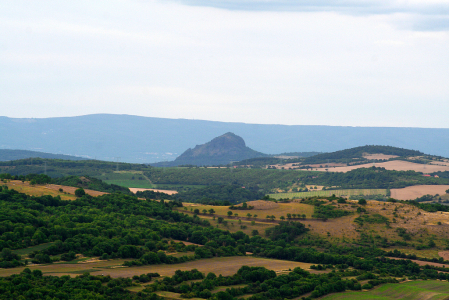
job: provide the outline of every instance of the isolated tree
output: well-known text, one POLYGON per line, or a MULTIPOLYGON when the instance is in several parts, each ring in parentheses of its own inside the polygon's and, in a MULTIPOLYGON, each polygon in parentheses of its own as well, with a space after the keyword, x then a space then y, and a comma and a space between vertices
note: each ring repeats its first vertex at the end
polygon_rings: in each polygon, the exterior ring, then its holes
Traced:
POLYGON ((233 212, 232 211, 228 211, 227 214, 228 216, 232 216, 233 214, 233 212))
POLYGON ((285 220, 285 217, 283 216, 280 217, 281 220, 285 220))
POLYGON ((367 201, 366 200, 362 198, 363 199, 359 199, 358 202, 358 204, 362 205, 366 205, 367 203, 367 201))
POLYGON ((214 209, 209 209, 209 214, 212 215, 215 213, 214 209))
POLYGON ((206 208, 205 210, 204 208, 202 211, 203 214, 206 214, 207 212, 206 208))
POLYGON ((75 194, 77 197, 81 197, 85 195, 86 194, 83 188, 77 188, 79 189, 75 190, 75 194))

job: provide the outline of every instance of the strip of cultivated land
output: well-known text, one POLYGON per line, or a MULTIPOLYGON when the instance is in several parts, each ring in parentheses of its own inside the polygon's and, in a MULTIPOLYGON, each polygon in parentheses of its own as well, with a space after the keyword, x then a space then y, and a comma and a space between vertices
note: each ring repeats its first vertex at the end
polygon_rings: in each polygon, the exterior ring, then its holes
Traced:
POLYGON ((410 300, 427 299, 438 300, 449 299, 449 283, 442 281, 412 281, 399 284, 386 284, 372 290, 364 292, 348 292, 330 295, 322 298, 322 300, 370 300, 374 299, 383 300, 396 300, 406 299, 410 300))
MULTIPOLYGON (((243 266, 255 266, 264 267, 274 271, 279 274, 283 273, 287 273, 297 267, 309 270, 312 264, 306 263, 264 258, 259 258, 248 256, 222 257, 198 260, 177 264, 170 264, 150 265, 135 267, 124 267, 123 264, 127 259, 121 259, 68 264, 67 263, 26 266, 31 270, 39 269, 46 275, 61 276, 65 275, 76 276, 88 271, 92 275, 109 275, 114 278, 127 277, 149 273, 158 273, 162 276, 173 276, 176 270, 188 271, 194 269, 196 269, 206 274, 212 272, 217 275, 230 276, 236 273, 243 266)), ((18 267, 20 268, 0 269, 0 276, 3 277, 22 272, 27 267, 18 267)))
POLYGON ((296 198, 319 197, 326 197, 334 195, 339 197, 344 196, 353 196, 378 195, 382 195, 387 196, 387 189, 343 189, 341 190, 326 190, 303 192, 278 193, 274 194, 269 194, 270 198, 277 199, 283 199, 287 198, 292 199, 296 198))
POLYGON ((412 186, 400 189, 391 189, 391 197, 395 199, 402 200, 410 200, 427 195, 435 195, 437 194, 442 195, 446 194, 446 190, 449 190, 449 185, 415 185, 417 186, 412 186))

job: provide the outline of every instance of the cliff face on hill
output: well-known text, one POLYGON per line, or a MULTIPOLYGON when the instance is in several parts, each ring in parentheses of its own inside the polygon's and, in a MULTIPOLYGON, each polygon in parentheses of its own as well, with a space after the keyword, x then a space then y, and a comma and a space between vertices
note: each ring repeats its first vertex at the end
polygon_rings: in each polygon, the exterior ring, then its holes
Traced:
POLYGON ((214 165, 227 164, 233 161, 237 161, 257 157, 267 156, 267 155, 256 151, 246 146, 245 142, 241 137, 229 132, 227 133, 215 138, 209 142, 201 145, 197 145, 195 148, 187 150, 177 158, 175 160, 171 165, 214 165))

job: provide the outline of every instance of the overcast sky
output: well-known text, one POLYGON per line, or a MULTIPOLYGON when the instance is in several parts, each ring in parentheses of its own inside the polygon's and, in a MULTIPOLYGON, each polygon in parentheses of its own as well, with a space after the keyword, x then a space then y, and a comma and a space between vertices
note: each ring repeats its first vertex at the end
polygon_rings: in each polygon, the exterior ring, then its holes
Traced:
POLYGON ((380 0, 277 0, 176 0, 38 1, 0 1, 0 115, 10 117, 31 117, 40 118, 105 113, 124 114, 168 118, 180 118, 268 124, 368 126, 431 127, 449 128, 449 0, 384 1, 380 0))

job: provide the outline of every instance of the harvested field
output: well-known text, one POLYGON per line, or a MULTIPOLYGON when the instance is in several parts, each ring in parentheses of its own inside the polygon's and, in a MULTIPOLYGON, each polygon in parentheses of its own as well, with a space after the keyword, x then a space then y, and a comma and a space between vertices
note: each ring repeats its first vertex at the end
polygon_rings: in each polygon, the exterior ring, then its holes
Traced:
POLYGON ((53 275, 58 276, 67 275, 76 276, 85 272, 98 272, 97 275, 102 274, 102 270, 114 269, 117 268, 121 269, 124 262, 131 259, 119 259, 115 260, 104 260, 95 262, 87 263, 58 263, 43 265, 29 265, 25 267, 21 267, 8 269, 0 269, 0 275, 2 277, 20 273, 26 268, 33 270, 39 269, 46 275, 53 275))
POLYGON ((270 198, 279 199, 283 199, 287 198, 291 199, 300 198, 314 197, 316 196, 320 197, 325 197, 332 196, 333 193, 337 196, 342 196, 365 195, 386 195, 386 189, 345 189, 343 190, 321 190, 305 192, 278 193, 274 194, 269 194, 270 198))
MULTIPOLYGON (((165 291, 159 291, 154 294, 156 294, 164 298, 165 299, 179 300, 183 300, 186 298, 182 298, 181 295, 181 294, 165 291)), ((193 300, 203 300, 203 298, 190 298, 193 300)))
POLYGON ((366 154, 362 156, 365 158, 371 160, 387 160, 391 158, 395 158, 399 156, 393 155, 388 155, 382 154, 378 153, 380 154, 366 154))
POLYGON ((439 254, 438 255, 444 259, 445 260, 449 260, 449 251, 441 251, 437 253, 439 254))
POLYGON ((254 219, 249 219, 245 217, 228 217, 223 215, 223 221, 227 222, 218 223, 218 218, 213 219, 213 216, 200 214, 201 215, 197 215, 202 219, 208 220, 212 225, 223 230, 227 230, 233 233, 240 231, 248 235, 251 235, 253 230, 257 230, 261 236, 264 236, 265 230, 276 225, 276 222, 266 221, 258 221, 254 219))
MULTIPOLYGON (((449 166, 445 166, 430 164, 421 164, 405 161, 397 160, 390 161, 379 163, 374 164, 377 167, 382 167, 388 170, 393 170, 402 171, 413 170, 417 172, 427 173, 431 173, 441 171, 449 171, 449 166)), ((374 163, 368 163, 368 164, 340 167, 316 168, 312 170, 319 171, 326 171, 327 168, 329 172, 347 172, 355 169, 362 168, 368 168, 372 167, 374 163)))
MULTIPOLYGON (((55 197, 60 196, 64 200, 75 200, 76 198, 75 193, 76 187, 64 186, 51 184, 43 185, 30 185, 29 182, 24 182, 17 180, 12 180, 5 183, 8 187, 22 193, 33 196, 37 196, 50 195, 55 197), (60 193, 59 189, 64 190, 60 193)), ((85 188, 85 192, 90 195, 95 197, 107 193, 86 189, 85 188)))
POLYGON ((439 194, 443 196, 446 192, 445 191, 449 189, 449 185, 418 185, 416 186, 412 186, 400 189, 391 189, 391 197, 395 199, 402 200, 413 200, 417 198, 428 194, 433 195, 439 194))
POLYGON ((449 295, 449 285, 447 282, 430 280, 424 281, 410 281, 398 284, 386 284, 372 290, 360 292, 345 292, 326 296, 320 299, 327 300, 370 300, 374 299, 383 300, 398 300, 402 299, 415 300, 427 300, 448 299, 449 295))
POLYGON ((129 188, 130 191, 135 194, 136 193, 139 191, 145 191, 149 190, 151 191, 165 193, 170 195, 177 194, 178 192, 174 190, 166 190, 156 189, 138 188, 129 188))
POLYGON ((320 164, 311 164, 308 166, 315 168, 321 168, 326 166, 331 167, 343 167, 348 165, 344 163, 322 163, 320 164))
MULTIPOLYGON (((53 190, 59 190, 59 188, 62 188, 64 192, 74 195, 76 190, 78 189, 78 187, 74 187, 57 185, 50 184, 45 186, 48 187, 46 188, 53 190)), ((106 192, 94 191, 95 190, 84 189, 86 193, 94 197, 100 196, 108 193, 106 193, 106 192)))
MULTIPOLYGON (((313 213, 313 206, 305 204, 295 202, 285 203, 275 203, 270 201, 258 200, 254 201, 246 202, 253 207, 253 202, 255 207, 256 208, 248 210, 232 210, 232 212, 238 214, 240 218, 246 216, 249 212, 252 216, 257 215, 259 219, 265 219, 267 214, 274 215, 278 221, 281 216, 286 217, 288 213, 293 214, 305 214, 309 219, 313 213)), ((229 206, 214 206, 195 204, 191 204, 193 205, 189 205, 190 209, 198 209, 201 213, 205 208, 208 212, 209 209, 214 209, 216 213, 214 214, 217 216, 227 216, 227 212, 230 211, 229 206)), ((183 211, 183 209, 178 209, 179 211, 183 211)))
MULTIPOLYGON (((279 204, 276 203, 271 201, 257 200, 253 201, 251 201, 247 202, 248 206, 253 206, 255 210, 268 210, 275 209, 279 207, 279 204)), ((237 207, 242 206, 242 204, 238 204, 240 205, 236 205, 237 207)))
MULTIPOLYGON (((286 217, 288 213, 306 215, 307 219, 293 219, 306 225, 310 230, 310 234, 316 234, 338 243, 345 242, 352 242, 360 239, 362 233, 373 235, 378 235, 391 241, 402 240, 397 231, 398 228, 404 228, 411 236, 411 242, 417 245, 427 243, 429 238, 433 236, 438 248, 432 249, 432 255, 428 256, 429 249, 418 250, 411 248, 418 257, 437 257, 437 251, 445 246, 444 240, 449 238, 449 213, 443 212, 427 212, 410 205, 398 203, 370 201, 363 207, 370 216, 378 214, 385 217, 389 224, 366 223, 360 225, 353 221, 360 215, 355 211, 359 206, 356 201, 348 200, 346 204, 335 204, 336 208, 353 212, 350 215, 325 221, 311 218, 314 210, 314 206, 296 202, 286 203, 278 203, 279 207, 268 210, 231 210, 237 217, 227 217, 228 207, 198 205, 190 208, 179 208, 177 210, 192 213, 193 208, 198 208, 201 213, 203 209, 208 210, 212 208, 216 211, 214 221, 212 215, 199 213, 199 217, 210 221, 213 226, 234 232, 241 230, 247 234, 251 234, 252 229, 257 229, 262 236, 266 228, 276 226, 281 216, 286 217), (217 220, 220 215, 229 223, 220 225, 217 220), (266 215, 272 215, 276 217, 274 222, 267 220, 266 215), (249 212, 252 216, 251 218, 245 217, 249 212), (248 227, 242 230, 240 225, 244 225, 248 227), (239 219, 243 222, 237 225, 239 219)), ((391 251, 396 248, 387 248, 391 251)))
MULTIPOLYGON (((114 278, 123 277, 130 277, 151 272, 156 272, 163 276, 173 276, 176 270, 188 270, 197 269, 202 272, 207 273, 212 272, 218 275, 228 276, 234 274, 243 266, 262 266, 275 271, 280 274, 297 267, 309 270, 312 264, 271 259, 258 258, 247 256, 240 256, 238 257, 223 257, 197 260, 179 264, 169 265, 164 264, 133 267, 125 267, 121 266, 125 260, 123 259, 103 261, 79 264, 58 264, 27 266, 32 270, 39 269, 46 275, 60 276, 65 275, 76 276, 85 272, 89 272, 93 275, 109 275, 114 278)), ((0 269, 0 276, 7 276, 20 273, 26 267, 6 269, 0 269)))

